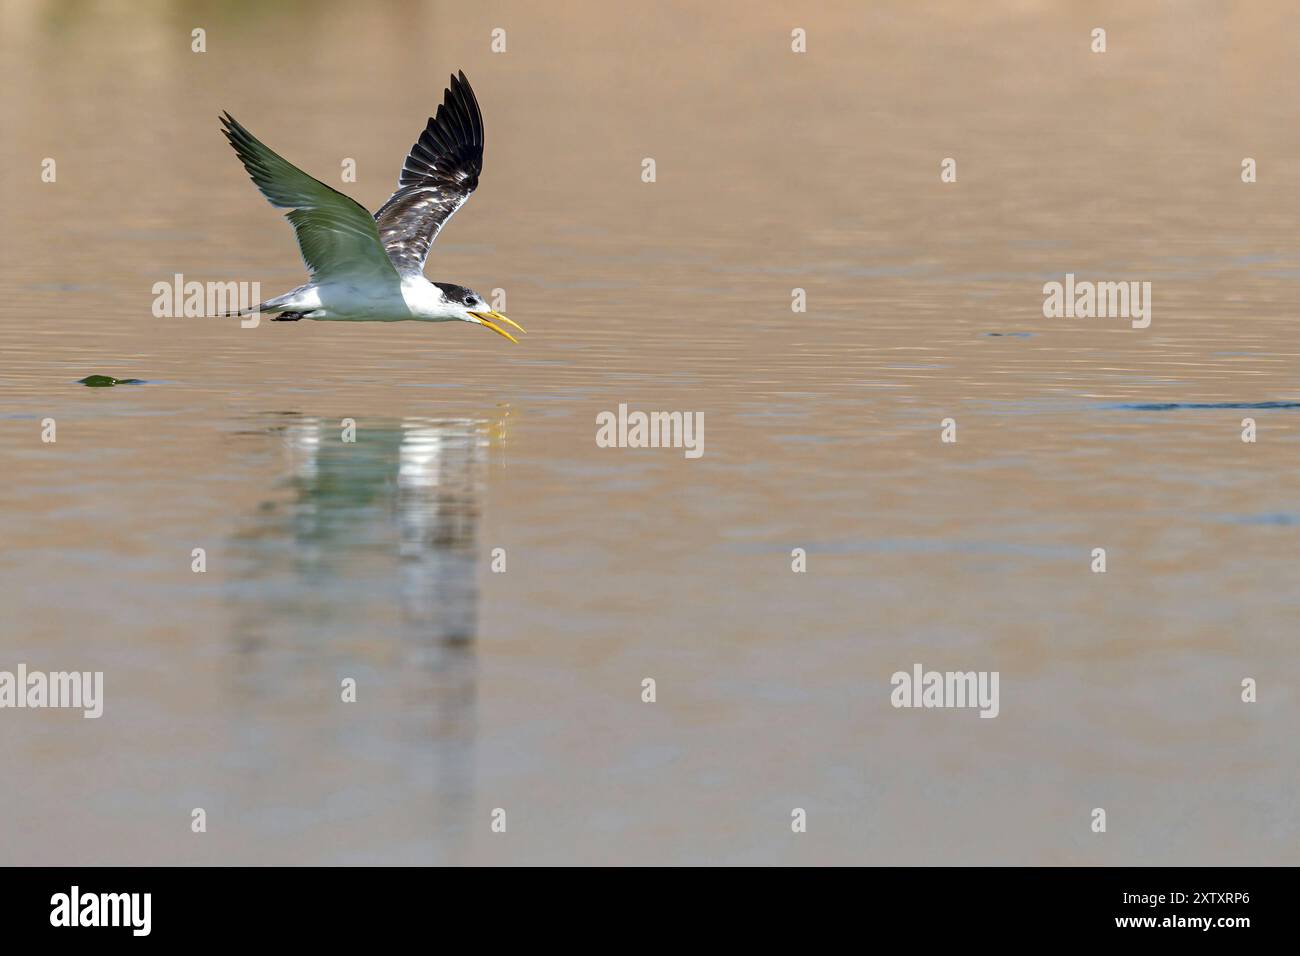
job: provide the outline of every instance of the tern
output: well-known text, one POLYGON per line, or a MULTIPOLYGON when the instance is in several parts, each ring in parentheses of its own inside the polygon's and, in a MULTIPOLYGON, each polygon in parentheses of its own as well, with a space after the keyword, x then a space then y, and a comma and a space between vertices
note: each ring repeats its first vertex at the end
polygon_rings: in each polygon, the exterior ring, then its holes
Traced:
POLYGON ((491 308, 479 294, 459 285, 428 281, 423 272, 428 253, 440 230, 476 189, 482 167, 484 140, 482 114, 463 71, 452 77, 440 106, 410 150, 399 175, 398 188, 373 216, 356 201, 305 173, 267 147, 225 111, 221 117, 223 131, 251 179, 273 207, 286 208, 311 282, 235 314, 278 313, 272 321, 320 320, 333 321, 461 321, 481 325, 517 343, 499 323, 524 331, 517 323, 491 308))

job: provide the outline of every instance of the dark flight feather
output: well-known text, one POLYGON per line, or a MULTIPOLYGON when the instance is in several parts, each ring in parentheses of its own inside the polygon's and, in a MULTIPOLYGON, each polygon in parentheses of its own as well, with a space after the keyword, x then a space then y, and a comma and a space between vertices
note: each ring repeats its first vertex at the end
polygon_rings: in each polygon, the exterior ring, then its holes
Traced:
POLYGON ((482 116, 476 99, 464 73, 452 77, 441 104, 410 151, 399 176, 399 187, 375 215, 381 242, 398 273, 404 275, 421 275, 431 246, 444 225, 477 187, 482 165, 484 139, 482 116))

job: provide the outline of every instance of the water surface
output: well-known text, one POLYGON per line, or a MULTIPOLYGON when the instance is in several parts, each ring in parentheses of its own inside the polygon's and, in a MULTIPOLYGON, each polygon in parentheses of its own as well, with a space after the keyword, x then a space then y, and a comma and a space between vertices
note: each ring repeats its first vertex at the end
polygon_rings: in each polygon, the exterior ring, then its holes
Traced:
POLYGON ((6 3, 0 39, 4 229, 0 307, 1 666, 105 671, 106 713, 0 712, 0 863, 1296 863, 1299 594, 1297 300, 1297 13, 1285 5, 905 4, 570 5, 566 14, 527 4, 109 5, 6 3), (519 347, 471 326, 279 324, 153 317, 151 285, 172 278, 259 281, 273 295, 303 278, 289 228, 250 185, 217 129, 222 108, 306 169, 376 209, 392 189, 403 156, 455 68, 467 71, 485 111, 488 150, 480 189, 434 246, 431 277, 508 295, 507 311, 531 331, 519 347), (888 677, 912 666, 1001 671, 1001 716, 892 710, 888 677), (1153 282, 1153 325, 1043 318, 1041 286, 1065 276, 1153 282), (595 415, 619 407, 704 412, 706 454, 596 448, 595 415), (1087 53, 1096 23, 1109 28, 1110 53, 1087 53), (277 52, 288 35, 313 50, 306 62, 277 52), (1241 157, 1259 160, 1259 183, 1240 182, 1241 157), (1239 701, 1242 677, 1259 680, 1259 703, 1239 701), (792 27, 808 30, 809 53, 789 52, 792 27), (958 182, 939 183, 940 160, 958 159, 958 182), (791 808, 808 810, 808 833, 790 833, 791 808), (208 53, 189 52, 193 27, 208 29, 208 53), (41 158, 57 158, 57 183, 39 182, 41 158), (1092 548, 1107 548, 1108 573, 1090 573, 1092 548), (87 389, 90 374, 143 383, 87 389), (1110 815, 1104 837, 1087 827, 1096 806, 1110 815), (489 52, 495 26, 508 30, 508 53, 489 52), (192 808, 207 810, 208 833, 190 833, 192 808), (807 550, 808 573, 791 573, 791 549, 807 550), (489 832, 493 809, 507 809, 507 834, 489 832), (942 419, 957 421, 957 444, 939 442, 942 419), (57 420, 57 443, 40 442, 42 419, 57 420), (657 703, 641 703, 643 678, 657 680, 657 703))

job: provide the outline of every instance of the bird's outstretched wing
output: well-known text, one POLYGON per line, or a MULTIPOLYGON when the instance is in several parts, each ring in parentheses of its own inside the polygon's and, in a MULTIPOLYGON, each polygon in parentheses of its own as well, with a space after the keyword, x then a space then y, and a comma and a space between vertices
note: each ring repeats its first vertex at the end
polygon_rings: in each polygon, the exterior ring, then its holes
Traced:
POLYGON ((388 280, 397 285, 400 280, 380 241, 375 221, 364 207, 289 163, 262 143, 226 112, 221 118, 225 134, 254 183, 273 206, 291 209, 287 216, 295 230, 302 257, 316 282, 332 279, 355 279, 388 280))
POLYGON ((398 189, 375 215, 382 243, 399 275, 421 275, 430 247, 445 223, 468 198, 477 186, 482 164, 484 138, 481 112, 471 87, 462 72, 451 78, 435 117, 429 119, 425 129, 411 149, 401 171, 398 189))

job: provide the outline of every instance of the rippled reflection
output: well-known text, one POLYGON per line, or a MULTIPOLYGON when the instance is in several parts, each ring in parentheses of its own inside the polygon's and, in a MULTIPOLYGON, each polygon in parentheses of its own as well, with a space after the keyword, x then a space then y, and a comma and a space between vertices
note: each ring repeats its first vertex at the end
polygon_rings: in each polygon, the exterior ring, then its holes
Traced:
POLYGON ((477 607, 476 569, 480 479, 494 428, 482 421, 405 419, 400 424, 378 427, 362 422, 355 442, 343 442, 340 427, 311 418, 284 426, 282 433, 291 468, 291 482, 297 497, 290 510, 287 530, 300 551, 296 558, 303 571, 333 573, 357 551, 377 552, 391 557, 404 626, 437 644, 468 642, 474 638, 477 607))
MULTIPOLYGON (((347 440, 343 421, 291 415, 252 434, 266 443, 256 451, 282 460, 285 474, 244 522, 230 549, 233 656, 250 775, 242 792, 251 813, 274 813, 267 801, 267 777, 289 762, 310 768, 322 732, 372 777, 343 781, 343 804, 361 809, 432 795, 434 801, 407 806, 420 820, 406 825, 403 846, 419 862, 460 847, 473 790, 476 678, 474 647, 478 618, 479 527, 487 462, 504 440, 505 414, 495 419, 357 421, 354 441, 347 440), (341 702, 341 681, 355 679, 357 703, 341 702), (374 775, 395 789, 376 800, 374 775)), ((321 789, 337 791, 337 777, 324 764, 315 772, 333 777, 321 789)))

